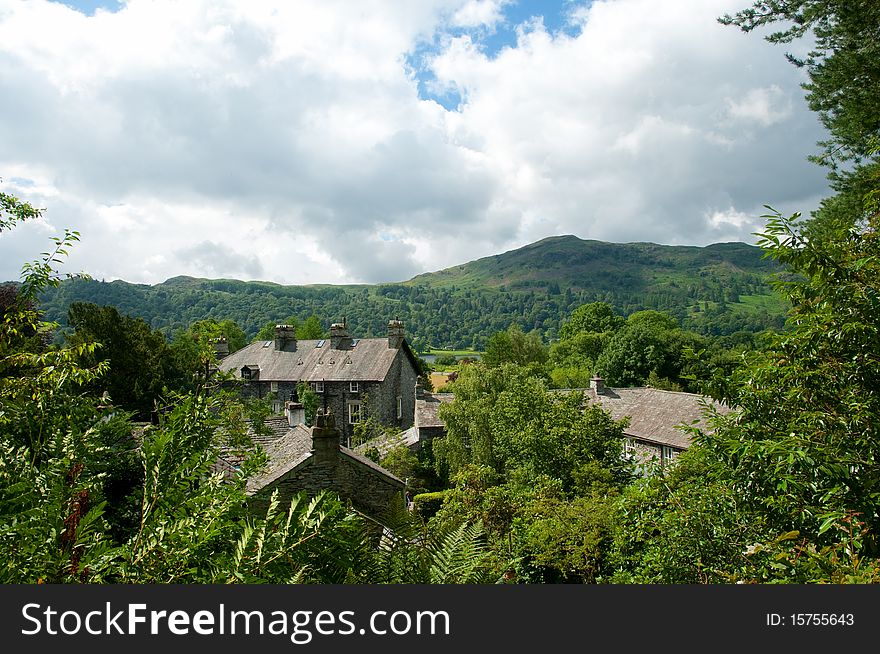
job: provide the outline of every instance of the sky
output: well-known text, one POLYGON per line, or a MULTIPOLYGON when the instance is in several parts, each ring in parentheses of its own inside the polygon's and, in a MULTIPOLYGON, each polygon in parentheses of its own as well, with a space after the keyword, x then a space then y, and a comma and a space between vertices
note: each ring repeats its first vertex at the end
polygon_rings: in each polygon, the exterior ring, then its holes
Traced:
MULTIPOLYGON (((23 262, 35 259, 65 227, 81 233, 64 270, 139 283, 157 283, 174 276, 268 280, 284 284, 392 282, 513 249, 555 234, 609 241, 696 245, 730 241, 754 242, 768 205, 785 213, 809 213, 829 191, 823 170, 805 160, 825 134, 803 99, 804 72, 785 61, 785 48, 717 23, 716 17, 748 6, 749 0, 617 0, 528 2, 524 0, 280 0, 160 0, 96 1, 0 0, 0 190, 45 209, 42 219, 0 235, 0 280, 18 279, 23 262)), ((792 53, 804 52, 808 44, 791 44, 792 53)))

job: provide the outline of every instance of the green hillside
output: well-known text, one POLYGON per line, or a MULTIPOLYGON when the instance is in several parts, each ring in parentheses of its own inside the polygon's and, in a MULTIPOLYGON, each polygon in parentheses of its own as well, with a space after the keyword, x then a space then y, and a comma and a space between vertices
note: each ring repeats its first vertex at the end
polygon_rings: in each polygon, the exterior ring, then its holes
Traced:
POLYGON ((643 309, 667 310, 686 327, 705 333, 724 334, 743 329, 752 331, 781 326, 786 307, 767 284, 776 267, 763 258, 760 249, 741 243, 717 244, 705 247, 666 246, 647 243, 615 244, 563 236, 548 238, 522 248, 416 277, 406 282, 372 285, 286 286, 272 283, 175 277, 156 285, 131 284, 123 281, 70 280, 47 292, 42 301, 48 318, 64 324, 67 308, 75 300, 114 305, 121 311, 147 320, 152 327, 170 334, 196 320, 234 318, 251 337, 266 323, 295 315, 303 319, 314 312, 326 323, 346 317, 352 330, 363 337, 382 334, 387 320, 396 316, 405 321, 411 339, 418 348, 438 347, 482 349, 488 336, 517 322, 524 330, 538 329, 546 340, 555 338, 561 323, 578 305, 595 301, 606 301, 624 315, 643 309))

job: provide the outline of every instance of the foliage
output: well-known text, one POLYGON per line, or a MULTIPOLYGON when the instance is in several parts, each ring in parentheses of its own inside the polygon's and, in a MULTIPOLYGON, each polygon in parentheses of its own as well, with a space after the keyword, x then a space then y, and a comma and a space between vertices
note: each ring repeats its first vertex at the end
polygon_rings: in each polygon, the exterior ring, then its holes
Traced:
POLYGON ((438 366, 454 366, 457 362, 457 358, 452 354, 440 354, 435 357, 434 363, 438 366))
POLYGON ((779 288, 791 301, 790 330, 776 338, 766 355, 756 356, 748 367, 741 370, 719 392, 742 410, 736 417, 716 418, 716 433, 702 440, 730 466, 734 487, 746 490, 754 505, 782 530, 797 530, 818 544, 827 544, 830 526, 852 512, 861 516, 869 533, 877 535, 880 521, 880 477, 877 472, 880 401, 880 253, 876 231, 850 229, 835 240, 806 240, 794 218, 788 219, 773 213, 761 241, 770 256, 780 259, 805 276, 801 279, 779 282, 779 288))
POLYGON ((417 495, 424 492, 442 488, 442 483, 436 472, 431 455, 430 448, 426 447, 422 448, 416 453, 410 450, 406 445, 401 444, 392 448, 381 458, 380 465, 400 479, 405 481, 410 492, 417 495))
POLYGON ((604 302, 594 302, 578 307, 560 329, 559 336, 561 340, 568 340, 582 333, 614 333, 624 325, 624 318, 615 314, 612 307, 604 302))
POLYGON ((108 363, 107 371, 94 386, 96 392, 106 391, 109 395, 108 400, 123 410, 135 412, 140 419, 148 419, 165 386, 181 387, 186 377, 185 371, 175 368, 177 362, 163 334, 152 330, 143 320, 122 316, 114 307, 103 307, 82 303, 75 303, 70 306, 67 323, 76 330, 66 338, 69 345, 97 344, 97 349, 83 360, 84 365, 94 365, 102 360, 108 363))
POLYGON ((412 499, 414 505, 413 509, 418 515, 427 520, 435 515, 440 508, 447 492, 447 490, 415 494, 412 499))
POLYGON ((297 397, 299 401, 303 406, 306 424, 310 425, 314 424, 315 418, 319 404, 319 399, 318 394, 313 391, 310 385, 304 382, 297 383, 297 397))
POLYGON ((256 341, 266 341, 275 339, 275 326, 278 324, 284 324, 292 326, 295 330, 296 338, 300 340, 313 340, 326 338, 326 333, 321 325, 320 320, 316 315, 312 314, 301 323, 297 316, 291 315, 283 321, 269 321, 262 327, 253 339, 256 341))
POLYGON ((485 534, 480 523, 460 523, 444 528, 429 530, 419 517, 405 508, 403 502, 399 501, 392 506, 382 520, 388 527, 384 530, 374 557, 366 572, 368 579, 374 583, 416 583, 420 584, 487 583, 494 581, 485 544, 485 534))
POLYGON ((597 406, 582 408, 583 399, 580 393, 548 393, 544 381, 531 375, 528 370, 509 364, 494 369, 474 364, 465 368, 451 387, 456 396, 453 402, 442 405, 439 410, 447 429, 447 436, 434 441, 434 452, 438 461, 448 466, 450 473, 455 474, 467 463, 489 466, 501 475, 507 475, 518 469, 523 469, 533 476, 546 475, 560 480, 567 490, 573 490, 579 469, 594 462, 611 472, 616 482, 623 483, 628 479, 629 472, 621 455, 623 422, 615 422, 597 406))
POLYGON ((519 325, 513 324, 505 331, 496 333, 488 339, 484 353, 481 358, 482 362, 491 367, 497 367, 504 363, 509 363, 524 366, 531 364, 542 364, 546 361, 548 356, 546 348, 541 341, 540 336, 536 330, 525 335, 519 325))
POLYGON ((748 546, 764 535, 762 520, 747 511, 739 494, 726 483, 721 467, 710 455, 697 448, 692 448, 677 458, 674 466, 655 470, 653 474, 636 482, 624 491, 618 504, 613 537, 614 541, 609 557, 614 563, 614 570, 606 580, 616 583, 673 583, 677 584, 722 583, 731 581, 734 571, 741 570, 747 563, 745 552, 748 546))

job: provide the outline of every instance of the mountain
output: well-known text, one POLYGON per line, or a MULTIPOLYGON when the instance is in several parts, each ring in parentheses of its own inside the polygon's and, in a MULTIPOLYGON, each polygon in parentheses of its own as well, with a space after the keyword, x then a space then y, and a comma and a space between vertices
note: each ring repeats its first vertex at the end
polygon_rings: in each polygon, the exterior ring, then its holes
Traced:
POLYGON ((659 245, 648 243, 614 244, 565 236, 547 238, 521 248, 413 278, 405 282, 370 285, 288 286, 265 282, 176 277, 156 285, 132 284, 122 281, 68 280, 45 294, 41 302, 47 318, 64 324, 68 305, 77 301, 114 305, 123 313, 144 318, 152 327, 170 334, 201 318, 234 319, 252 337, 264 324, 296 315, 302 320, 314 312, 326 325, 345 316, 353 332, 363 337, 381 335, 390 317, 403 319, 416 348, 447 347, 480 349, 490 335, 517 322, 524 330, 538 329, 546 339, 554 339, 562 322, 575 308, 587 302, 606 301, 624 315, 643 309, 665 310, 676 317, 684 327, 705 333, 724 334, 744 329, 752 331, 781 326, 786 306, 772 291, 769 282, 777 267, 756 247, 741 243, 722 243, 704 247, 659 245))
POLYGON ((614 285, 624 285, 630 289, 643 291, 662 288, 672 282, 687 282, 691 279, 708 276, 733 280, 744 274, 768 275, 776 270, 775 264, 763 258, 760 248, 739 242, 714 244, 706 247, 686 246, 670 246, 647 243, 616 244, 592 240, 583 240, 571 235, 550 237, 512 251, 415 277, 407 283, 434 287, 487 288, 505 287, 509 290, 558 286, 575 290, 613 290, 614 285))

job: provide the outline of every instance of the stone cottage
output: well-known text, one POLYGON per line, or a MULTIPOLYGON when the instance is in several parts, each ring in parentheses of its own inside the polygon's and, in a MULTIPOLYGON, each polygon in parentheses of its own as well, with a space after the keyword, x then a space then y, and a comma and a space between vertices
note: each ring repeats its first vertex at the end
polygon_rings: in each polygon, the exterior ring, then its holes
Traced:
POLYGON ((665 466, 690 446, 690 437, 680 426, 696 426, 703 429, 707 428, 703 415, 704 404, 709 404, 721 413, 728 413, 730 408, 712 401, 707 397, 698 394, 661 390, 649 387, 615 388, 607 387, 599 376, 592 378, 590 388, 583 390, 586 402, 602 406, 616 421, 628 416, 630 422, 624 433, 626 452, 642 464, 653 460, 665 466))
POLYGON ((335 415, 344 443, 350 443, 354 425, 369 414, 383 424, 405 430, 413 426, 415 410, 415 388, 419 373, 417 359, 406 340, 403 322, 391 320, 386 338, 351 338, 345 322, 332 324, 329 339, 297 341, 293 326, 276 325, 274 341, 258 341, 222 359, 219 364, 219 369, 242 381, 242 395, 262 398, 271 396, 275 412, 281 414, 289 402, 297 401, 297 384, 306 382, 318 396, 322 407, 335 415))
POLYGON ((294 495, 303 491, 312 496, 323 490, 333 491, 351 502, 353 507, 366 515, 379 520, 396 497, 403 496, 405 483, 370 460, 340 445, 340 433, 331 414, 318 413, 315 426, 310 428, 300 423, 284 428, 281 422, 283 433, 271 435, 261 443, 269 461, 262 471, 248 480, 247 491, 255 508, 265 508, 273 492, 277 489, 282 505, 289 502, 294 495))

